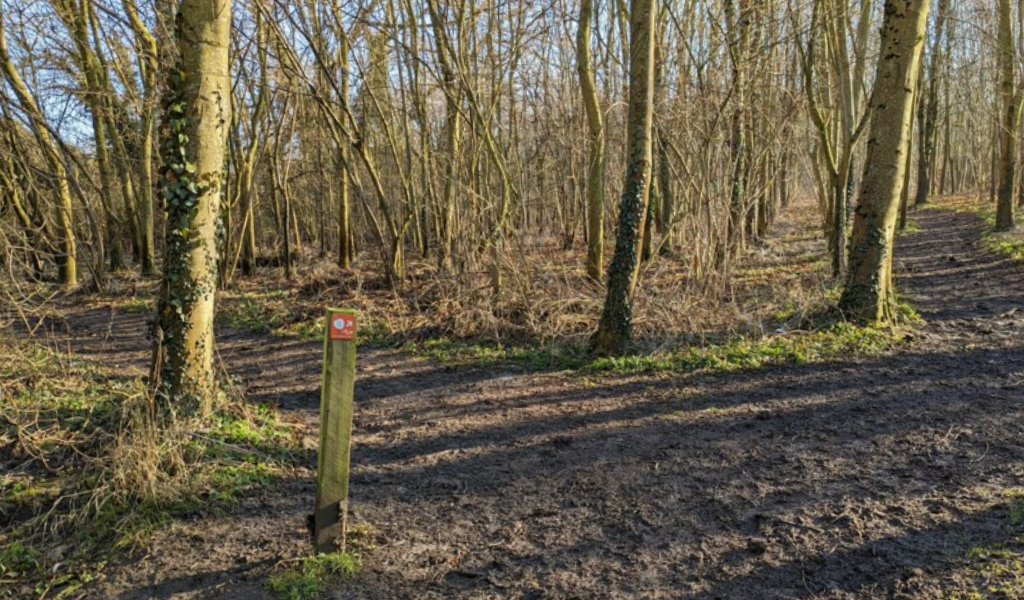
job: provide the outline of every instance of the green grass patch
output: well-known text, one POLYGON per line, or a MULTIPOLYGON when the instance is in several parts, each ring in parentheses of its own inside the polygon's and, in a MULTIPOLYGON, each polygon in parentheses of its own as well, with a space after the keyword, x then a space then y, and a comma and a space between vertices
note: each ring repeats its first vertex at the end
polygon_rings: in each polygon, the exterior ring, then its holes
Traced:
POLYGON ((0 554, 0 574, 5 578, 16 578, 21 575, 39 575, 43 574, 42 554, 38 549, 20 542, 13 542, 4 548, 0 554))
POLYGON ((155 301, 151 298, 143 298, 132 296, 119 306, 121 310, 130 313, 135 313, 150 314, 155 313, 155 301))
POLYGON ((308 458, 293 433, 270 407, 253 408, 242 402, 225 402, 210 420, 191 423, 173 439, 159 441, 152 447, 134 447, 125 427, 128 414, 144 405, 146 388, 144 380, 111 375, 98 365, 0 333, 0 460, 16 467, 0 475, 0 598, 70 597, 96 577, 113 557, 141 548, 153 534, 198 511, 206 513, 230 512, 241 498, 289 473, 300 457, 308 458), (153 487, 162 491, 159 495, 147 494, 129 481, 126 474, 152 473, 153 487), (162 462, 166 447, 176 447, 176 462, 162 462))
POLYGON ((1010 505, 1010 519, 1013 524, 1017 526, 1024 525, 1024 496, 1018 495, 1014 495, 1010 505))
POLYGON ((1024 524, 1024 492, 1015 491, 1007 494, 1008 504, 1005 506, 1009 522, 1007 527, 1013 531, 1012 538, 1005 542, 973 547, 966 554, 963 560, 964 576, 963 580, 969 584, 970 591, 951 595, 949 600, 979 600, 986 598, 1024 599, 1024 533, 1021 529, 1024 524))
POLYGON ((971 582, 971 590, 964 593, 950 595, 950 600, 978 600, 996 598, 1009 600, 1024 598, 1024 549, 1019 540, 1014 543, 972 548, 967 554, 966 559, 967 566, 966 570, 971 582))
MULTIPOLYGON (((394 346, 401 342, 402 338, 398 335, 384 322, 368 318, 360 312, 356 338, 357 347, 389 347, 394 346)), ((274 335, 285 337, 298 337, 306 340, 323 342, 326 323, 325 314, 311 319, 296 321, 272 331, 274 335)))
POLYGON ((282 600, 318 600, 325 597, 330 585, 336 584, 344 580, 354 578, 361 569, 361 560, 359 554, 344 552, 322 554, 301 560, 297 566, 271 578, 267 584, 269 589, 282 600))
POLYGON ((633 374, 655 372, 690 373, 724 373, 775 366, 809 364, 848 359, 852 357, 877 355, 890 351, 904 341, 905 335, 898 330, 854 326, 840 322, 817 332, 794 332, 757 339, 738 338, 723 344, 687 348, 676 352, 647 355, 601 358, 586 366, 587 371, 621 374, 633 374))
MULTIPOLYGON (((323 342, 326 320, 323 310, 312 311, 309 306, 296 306, 296 299, 283 290, 262 294, 243 293, 239 295, 226 295, 219 301, 216 324, 252 334, 268 334, 280 337, 295 337, 305 340, 323 342)), ((397 345, 402 339, 385 322, 371 318, 361 312, 356 341, 358 347, 384 347, 397 345)))
POLYGON ((467 364, 484 367, 504 366, 521 368, 530 371, 559 370, 570 370, 584 368, 591 360, 583 345, 547 343, 541 342, 531 345, 513 345, 498 343, 479 343, 441 338, 408 344, 404 348, 413 353, 425 356, 439 363, 452 365, 467 364))
MULTIPOLYGON (((513 368, 529 371, 548 371, 553 370, 630 375, 655 372, 688 373, 725 373, 776 366, 809 364, 880 355, 892 350, 904 343, 911 328, 923 322, 919 315, 909 304, 902 302, 897 306, 899 326, 892 328, 862 327, 841 321, 808 331, 796 331, 759 337, 737 337, 719 342, 690 346, 673 351, 638 354, 615 357, 594 358, 583 344, 566 344, 542 343, 521 346, 438 339, 406 345, 407 349, 442 364, 513 368)), ((790 318, 794 313, 784 311, 777 316, 790 318)))
POLYGON ((287 291, 282 290, 263 294, 252 294, 226 295, 220 298, 216 315, 217 324, 241 331, 257 334, 268 334, 291 323, 294 319, 287 291))
POLYGON ((1017 230, 1002 232, 995 231, 996 216, 994 207, 988 206, 977 206, 972 213, 981 217, 985 224, 985 229, 982 235, 982 241, 986 249, 995 254, 1006 257, 1014 261, 1024 261, 1024 233, 1017 230))
POLYGON ((986 248, 994 253, 1004 256, 1014 261, 1020 262, 1024 261, 1024 234, 1016 231, 1004 232, 987 231, 983 239, 986 248))
MULTIPOLYGON (((225 295, 219 302, 216 319, 218 325, 255 334, 268 334, 281 337, 297 337, 305 340, 323 342, 325 330, 325 314, 319 310, 312 316, 309 307, 297 307, 295 298, 286 290, 259 294, 245 293, 237 295, 225 295)), ((378 347, 395 345, 400 340, 386 323, 369 318, 361 313, 357 335, 357 346, 362 347, 378 347)))
POLYGON ((995 231, 996 215, 995 206, 989 203, 982 204, 961 202, 956 204, 937 205, 940 209, 953 211, 958 213, 975 215, 982 219, 985 225, 982 237, 982 241, 986 249, 995 254, 1006 257, 1013 261, 1024 262, 1024 232, 1017 230, 1002 232, 995 231))
POLYGON ((897 235, 905 235, 918 233, 922 231, 922 229, 916 221, 912 219, 908 219, 905 228, 897 230, 897 235))

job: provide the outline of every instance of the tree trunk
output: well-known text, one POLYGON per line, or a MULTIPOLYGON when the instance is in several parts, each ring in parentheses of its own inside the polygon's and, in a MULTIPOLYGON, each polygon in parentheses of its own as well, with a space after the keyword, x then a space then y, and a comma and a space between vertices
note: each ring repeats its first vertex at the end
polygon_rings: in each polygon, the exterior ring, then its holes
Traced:
POLYGON ((1000 150, 998 168, 998 177, 996 223, 995 227, 998 232, 1014 228, 1014 212, 1013 201, 1016 164, 1016 144, 1017 116, 1019 99, 1015 89, 1015 73, 1016 53, 1013 26, 1011 0, 999 0, 999 57, 1001 77, 1000 88, 1003 113, 1000 134, 1000 150))
POLYGON ((229 64, 229 38, 231 27, 231 0, 181 0, 176 28, 180 62, 170 75, 164 109, 166 119, 161 133, 163 156, 161 190, 166 208, 166 251, 161 299, 158 313, 159 323, 152 381, 159 384, 158 401, 164 404, 164 414, 209 414, 215 393, 214 360, 214 310, 217 287, 218 246, 226 144, 231 108, 231 84, 229 64))
POLYGON ((143 108, 139 120, 141 152, 140 161, 140 172, 141 182, 139 187, 137 216, 141 244, 139 257, 143 276, 156 276, 155 253, 155 230, 152 186, 154 177, 153 170, 153 156, 154 120, 157 101, 158 59, 159 53, 156 39, 139 17, 137 8, 134 0, 122 0, 125 12, 129 19, 136 37, 136 47, 140 57, 139 62, 144 88, 143 108))
POLYGON ((38 104, 14 65, 8 50, 4 25, 3 6, 0 2, 0 68, 31 121, 31 128, 55 180, 54 195, 57 207, 57 221, 60 229, 59 252, 57 256, 58 275, 61 283, 68 288, 74 288, 77 284, 77 244, 73 226, 73 212, 70 186, 62 157, 56 143, 53 139, 38 104))
POLYGON ((935 169, 936 132, 938 124, 939 92, 938 82, 941 75, 944 56, 942 44, 948 8, 949 0, 939 0, 934 38, 931 46, 927 82, 928 87, 926 94, 920 94, 919 106, 921 107, 918 122, 920 127, 919 136, 920 146, 918 152, 918 185, 915 198, 915 206, 927 203, 933 184, 933 176, 935 169))
MULTIPOLYGON (((907 149, 905 157, 903 180, 900 192, 898 223, 898 229, 903 232, 906 228, 908 223, 909 200, 911 181, 911 176, 913 157, 913 144, 915 121, 920 125, 920 119, 911 118, 908 134, 907 149)), ((922 78, 918 78, 919 87, 916 89, 912 99, 913 110, 917 111, 919 116, 921 112, 921 91, 920 87, 923 82, 922 78)))
POLYGON ((881 46, 874 89, 870 103, 873 116, 865 163, 863 182, 855 214, 847 280, 839 305, 848 316, 862 323, 890 323, 894 315, 895 295, 892 280, 892 264, 894 233, 905 169, 913 111, 914 90, 917 82, 930 0, 887 0, 885 4, 881 46))
POLYGON ((604 254, 604 231, 605 209, 604 186, 605 160, 605 138, 602 113, 598 98, 595 78, 592 66, 591 45, 591 31, 593 11, 593 0, 582 0, 581 5, 579 26, 576 43, 577 55, 577 67, 587 119, 590 152, 586 190, 588 219, 587 224, 587 244, 588 248, 587 273, 592 280, 600 282, 603 274, 604 254))
POLYGON ((592 350, 598 354, 619 354, 624 352, 631 336, 633 312, 633 297, 639 273, 639 244, 643 238, 651 183, 654 74, 654 30, 656 11, 656 0, 633 0, 630 13, 631 28, 630 45, 630 91, 628 133, 628 157, 624 191, 620 202, 615 251, 609 268, 606 300, 598 329, 592 341, 592 350))
POLYGON ((732 158, 729 223, 727 237, 727 247, 729 257, 746 246, 745 225, 748 192, 747 188, 749 168, 748 164, 746 63, 749 34, 749 25, 745 2, 740 1, 738 12, 735 5, 738 0, 725 0, 725 8, 727 31, 727 38, 733 81, 733 94, 735 98, 735 105, 732 116, 731 146, 732 158))

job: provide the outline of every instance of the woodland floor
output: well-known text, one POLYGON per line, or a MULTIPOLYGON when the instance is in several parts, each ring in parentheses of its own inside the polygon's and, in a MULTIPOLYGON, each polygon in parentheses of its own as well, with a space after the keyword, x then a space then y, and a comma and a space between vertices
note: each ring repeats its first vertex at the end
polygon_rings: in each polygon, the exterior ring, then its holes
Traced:
MULTIPOLYGON (((331 598, 709 599, 1017 597, 1024 582, 999 582, 1000 592, 991 591, 992 570, 978 564, 984 548, 1024 552, 1017 495, 1024 492, 1024 268, 984 250, 981 218, 951 211, 927 210, 914 214, 921 231, 900 237, 897 253, 900 289, 927 320, 912 345, 886 357, 833 364, 772 368, 736 374, 681 377, 667 374, 628 377, 445 366, 395 350, 373 350, 359 356, 352 523, 371 533, 361 575, 332 589, 331 598)), ((271 598, 264 583, 283 563, 308 553, 306 518, 312 507, 315 465, 312 460, 292 477, 260 490, 227 515, 199 515, 156 536, 144 555, 110 567, 90 597, 122 599, 271 598)), ((224 331, 220 337, 221 356, 252 402, 275 403, 315 447, 321 361, 320 343, 224 331)), ((93 307, 70 313, 63 334, 74 353, 128 371, 147 363, 146 316, 93 307)))

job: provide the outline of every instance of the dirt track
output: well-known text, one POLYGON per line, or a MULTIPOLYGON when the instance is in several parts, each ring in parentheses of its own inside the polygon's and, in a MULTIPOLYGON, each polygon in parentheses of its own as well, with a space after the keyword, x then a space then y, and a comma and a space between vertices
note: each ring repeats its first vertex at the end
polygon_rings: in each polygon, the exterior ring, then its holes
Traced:
MULTIPOLYGON (((1024 458, 1024 270, 980 249, 980 223, 973 216, 927 210, 915 216, 923 231, 899 240, 900 287, 929 322, 909 351, 874 361, 774 369, 728 376, 612 378, 445 368, 389 350, 361 356, 354 460, 354 523, 370 526, 374 545, 360 579, 332 592, 335 598, 651 598, 735 599, 830 598, 943 598, 970 585, 959 563, 973 546, 1012 541, 1021 531, 1010 520, 1007 492, 1020 489, 1024 458)), ((129 564, 112 566, 95 591, 95 598, 264 598, 263 581, 279 561, 301 556, 307 549, 305 522, 314 491, 311 469, 246 501, 232 516, 199 516, 156 538, 149 555, 129 564)), ((319 344, 228 334, 219 345, 229 371, 240 378, 252 401, 276 403, 314 439, 320 365, 319 344)), ((94 309, 68 318, 74 351, 113 365, 145 364, 145 317, 94 309)))

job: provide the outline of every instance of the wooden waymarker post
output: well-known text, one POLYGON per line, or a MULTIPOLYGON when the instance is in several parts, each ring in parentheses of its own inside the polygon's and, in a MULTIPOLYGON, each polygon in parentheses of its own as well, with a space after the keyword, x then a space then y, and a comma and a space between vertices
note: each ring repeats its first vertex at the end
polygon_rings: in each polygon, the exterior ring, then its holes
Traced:
POLYGON ((356 353, 356 311, 328 309, 325 333, 317 481, 316 504, 314 515, 313 541, 315 553, 328 553, 337 550, 336 540, 344 541, 348 503, 351 436, 353 418, 356 353))

